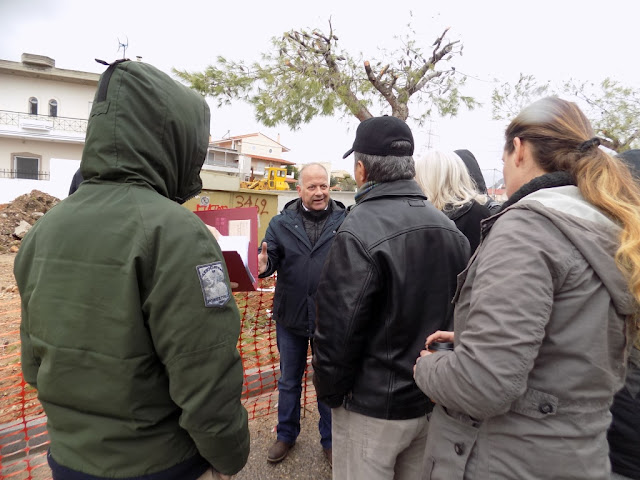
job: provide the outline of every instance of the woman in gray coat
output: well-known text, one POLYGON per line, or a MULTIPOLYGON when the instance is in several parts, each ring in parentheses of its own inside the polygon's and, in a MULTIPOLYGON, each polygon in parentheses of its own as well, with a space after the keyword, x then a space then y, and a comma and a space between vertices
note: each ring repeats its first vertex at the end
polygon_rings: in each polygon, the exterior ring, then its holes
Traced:
POLYGON ((465 271, 458 277, 454 332, 435 332, 426 341, 454 340, 453 352, 421 353, 415 368, 416 383, 437 405, 431 418, 425 460, 425 479, 607 479, 610 474, 606 433, 611 419, 609 410, 614 394, 623 386, 626 358, 636 332, 640 294, 640 193, 625 166, 602 151, 585 116, 575 104, 556 98, 545 98, 524 109, 508 126, 503 161, 508 200, 500 213, 483 221, 483 239, 465 271))

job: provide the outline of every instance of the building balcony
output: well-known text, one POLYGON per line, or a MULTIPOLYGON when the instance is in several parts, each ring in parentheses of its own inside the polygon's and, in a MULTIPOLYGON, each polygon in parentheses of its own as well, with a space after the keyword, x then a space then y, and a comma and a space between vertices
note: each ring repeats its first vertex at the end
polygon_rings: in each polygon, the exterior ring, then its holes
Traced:
POLYGON ((42 171, 28 170, 16 170, 0 169, 0 178, 11 179, 41 180, 49 180, 50 176, 49 172, 42 171))
POLYGON ((234 150, 217 147, 210 145, 208 151, 206 159, 203 166, 203 170, 210 170, 234 174, 239 174, 240 170, 240 160, 238 152, 234 150))
POLYGON ((202 168, 203 171, 208 171, 223 172, 228 174, 239 175, 239 169, 237 165, 235 167, 222 165, 205 163, 202 168))
POLYGON ((88 120, 84 119, 67 117, 53 117, 45 115, 33 115, 26 113, 0 110, 0 134, 11 136, 32 137, 44 137, 53 139, 75 141, 84 141, 88 120))

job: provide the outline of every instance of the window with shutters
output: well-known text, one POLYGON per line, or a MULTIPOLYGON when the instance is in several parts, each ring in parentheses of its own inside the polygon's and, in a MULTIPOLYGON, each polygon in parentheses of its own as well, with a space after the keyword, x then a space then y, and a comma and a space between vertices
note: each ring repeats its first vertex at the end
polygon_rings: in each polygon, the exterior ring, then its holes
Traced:
POLYGON ((39 180, 41 176, 40 169, 40 162, 41 158, 37 156, 18 155, 14 155, 14 178, 25 179, 39 180))

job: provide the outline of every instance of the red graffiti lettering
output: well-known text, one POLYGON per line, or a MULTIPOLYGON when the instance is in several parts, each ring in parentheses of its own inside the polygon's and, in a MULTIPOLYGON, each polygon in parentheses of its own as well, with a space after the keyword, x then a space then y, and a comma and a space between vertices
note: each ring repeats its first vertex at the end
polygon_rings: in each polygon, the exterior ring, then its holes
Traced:
POLYGON ((196 210, 194 211, 201 211, 222 210, 227 209, 230 207, 223 205, 216 205, 210 204, 206 206, 202 205, 196 205, 196 210))

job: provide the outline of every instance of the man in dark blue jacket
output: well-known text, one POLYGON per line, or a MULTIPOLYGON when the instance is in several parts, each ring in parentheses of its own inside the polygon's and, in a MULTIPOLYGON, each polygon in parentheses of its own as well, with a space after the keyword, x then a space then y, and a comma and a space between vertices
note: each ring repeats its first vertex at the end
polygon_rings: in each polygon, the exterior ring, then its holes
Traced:
MULTIPOLYGON (((329 176, 325 168, 316 162, 305 166, 300 170, 297 190, 300 198, 289 202, 280 214, 273 218, 269 224, 259 257, 260 278, 278 272, 273 308, 273 317, 276 322, 277 344, 280 355, 280 367, 277 439, 269 450, 267 460, 272 463, 278 463, 284 459, 295 442, 300 430, 300 400, 302 389, 302 379, 307 363, 307 352, 310 341, 312 349, 316 315, 315 296, 319 277, 333 239, 346 214, 344 205, 329 198, 329 176)), ((317 402, 320 415, 319 427, 322 447, 327 458, 331 464, 331 409, 321 402, 317 402)))

